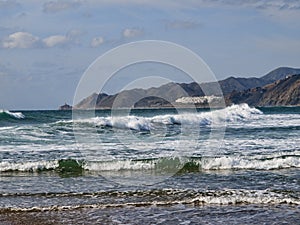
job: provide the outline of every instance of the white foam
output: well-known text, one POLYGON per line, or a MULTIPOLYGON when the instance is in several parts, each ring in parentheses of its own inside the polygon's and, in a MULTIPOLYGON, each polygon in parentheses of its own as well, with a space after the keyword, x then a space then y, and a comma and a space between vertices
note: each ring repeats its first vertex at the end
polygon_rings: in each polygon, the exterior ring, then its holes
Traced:
POLYGON ((119 160, 86 162, 84 168, 91 171, 107 171, 138 170, 163 170, 169 166, 180 169, 188 162, 194 161, 195 165, 199 165, 199 170, 259 170, 287 169, 288 168, 300 168, 300 155, 298 151, 294 152, 268 155, 263 156, 259 155, 249 156, 232 156, 210 157, 205 157, 197 159, 195 158, 188 160, 185 158, 169 158, 167 157, 149 160, 119 160))
POLYGON ((149 120, 147 118, 141 117, 132 116, 129 116, 125 117, 114 117, 110 120, 110 124, 112 127, 124 129, 129 128, 129 129, 138 130, 149 130, 151 129, 151 125, 149 120))
MULTIPOLYGON (((272 190, 255 190, 233 189, 226 189, 224 190, 199 192, 187 190, 169 190, 166 196, 169 196, 164 200, 153 200, 137 201, 131 198, 133 196, 143 196, 147 197, 154 194, 159 194, 145 191, 137 192, 116 192, 111 198, 112 202, 102 203, 86 204, 64 205, 38 206, 30 207, 26 208, 18 207, 0 208, 0 210, 6 211, 17 212, 57 211, 81 209, 101 209, 110 208, 131 207, 160 206, 179 205, 177 204, 186 205, 236 205, 245 204, 268 205, 291 204, 296 205, 300 205, 300 201, 297 197, 293 197, 286 194, 270 191, 272 190)), ((64 192, 63 196, 67 196, 64 192)))
POLYGON ((190 202, 200 204, 210 204, 225 205, 234 204, 232 205, 241 204, 294 204, 299 205, 300 203, 299 199, 292 198, 279 193, 275 193, 268 190, 227 190, 225 191, 217 191, 212 195, 209 196, 205 195, 193 198, 190 202))
POLYGON ((47 161, 29 162, 17 162, 19 163, 13 162, 7 162, 3 161, 5 162, 0 162, 0 172, 11 171, 21 171, 25 172, 32 171, 36 171, 46 169, 53 169, 58 167, 58 161, 47 161))
POLYGON ((8 127, 10 126, 6 127, 0 127, 0 131, 2 131, 12 129, 12 127, 8 127))
MULTIPOLYGON (((280 157, 272 156, 266 157, 253 156, 243 157, 239 156, 205 157, 197 159, 193 158, 192 161, 197 165, 199 165, 199 170, 249 170, 270 170, 277 169, 300 168, 300 156, 295 155, 285 156, 280 157)), ((188 162, 186 159, 178 161, 173 161, 169 164, 168 158, 158 158, 160 159, 144 160, 121 160, 99 161, 85 161, 83 167, 85 170, 102 172, 109 171, 121 171, 125 170, 129 171, 160 170, 168 169, 171 166, 179 170, 188 162)), ((0 162, 0 172, 11 171, 19 171, 28 172, 58 168, 59 164, 57 160, 51 161, 42 160, 44 161, 30 162, 12 162, 6 161, 0 162)))
POLYGON ((300 157, 294 156, 290 156, 278 158, 272 157, 274 158, 270 158, 264 157, 266 158, 257 159, 253 157, 223 156, 224 157, 212 158, 204 158, 201 162, 201 168, 204 170, 222 170, 243 169, 266 170, 278 169, 291 168, 300 168, 300 157))
POLYGON ((141 161, 123 160, 119 160, 121 161, 114 161, 90 162, 86 162, 84 166, 84 169, 86 169, 90 171, 113 171, 132 170, 146 170, 153 169, 155 166, 154 162, 150 162, 148 163, 141 161))
POLYGON ((74 122, 91 123, 98 126, 105 126, 117 128, 122 129, 129 129, 141 131, 149 131, 154 128, 154 124, 198 124, 202 126, 213 124, 211 123, 218 124, 218 123, 222 124, 229 121, 231 122, 251 119, 253 115, 259 115, 263 113, 256 108, 252 108, 245 104, 235 105, 222 109, 208 112, 188 113, 160 115, 152 117, 125 116, 113 117, 97 117, 89 119, 78 120, 74 122))
POLYGON ((22 119, 26 117, 20 112, 11 112, 7 110, 0 110, 0 115, 1 113, 6 114, 17 119, 22 119))

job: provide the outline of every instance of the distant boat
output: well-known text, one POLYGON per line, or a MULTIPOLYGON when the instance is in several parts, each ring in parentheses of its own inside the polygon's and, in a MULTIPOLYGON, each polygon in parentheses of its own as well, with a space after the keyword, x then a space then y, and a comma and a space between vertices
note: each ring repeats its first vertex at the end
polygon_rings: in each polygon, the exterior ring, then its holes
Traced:
POLYGON ((58 108, 60 109, 58 110, 72 110, 72 106, 71 106, 66 103, 58 108))

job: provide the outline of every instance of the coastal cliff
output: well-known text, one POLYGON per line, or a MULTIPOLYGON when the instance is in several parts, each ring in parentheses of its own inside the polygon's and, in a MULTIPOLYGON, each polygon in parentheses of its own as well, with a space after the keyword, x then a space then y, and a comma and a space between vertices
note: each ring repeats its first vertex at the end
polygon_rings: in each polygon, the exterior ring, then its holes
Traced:
POLYGON ((284 79, 279 80, 267 85, 262 87, 258 87, 239 92, 235 91, 230 94, 226 96, 226 104, 235 104, 246 103, 252 106, 300 106, 300 75, 292 75, 294 76, 289 76, 284 79))

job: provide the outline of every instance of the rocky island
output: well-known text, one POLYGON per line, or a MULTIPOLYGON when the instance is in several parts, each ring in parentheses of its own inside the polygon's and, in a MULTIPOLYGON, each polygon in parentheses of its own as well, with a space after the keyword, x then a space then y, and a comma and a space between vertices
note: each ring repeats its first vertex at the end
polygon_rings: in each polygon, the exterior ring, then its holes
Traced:
POLYGON ((58 110, 72 110, 72 106, 71 106, 66 103, 58 108, 60 109, 58 110))

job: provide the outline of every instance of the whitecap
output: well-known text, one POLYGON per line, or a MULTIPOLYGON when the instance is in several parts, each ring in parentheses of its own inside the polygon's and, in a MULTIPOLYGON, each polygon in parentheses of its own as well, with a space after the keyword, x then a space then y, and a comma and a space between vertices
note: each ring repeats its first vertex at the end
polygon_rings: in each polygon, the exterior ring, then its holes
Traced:
POLYGON ((0 115, 2 114, 7 115, 13 118, 20 119, 24 119, 25 117, 23 113, 19 112, 11 112, 7 110, 0 110, 0 115))

